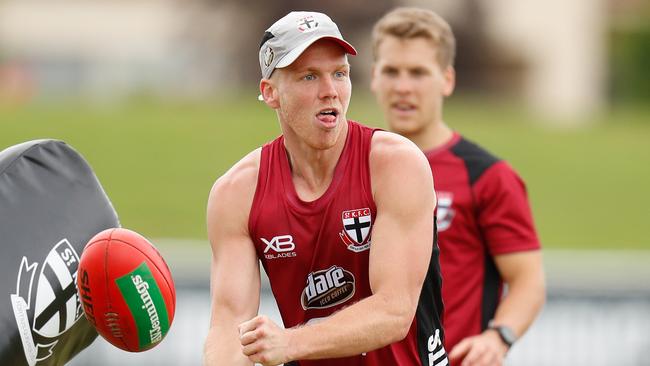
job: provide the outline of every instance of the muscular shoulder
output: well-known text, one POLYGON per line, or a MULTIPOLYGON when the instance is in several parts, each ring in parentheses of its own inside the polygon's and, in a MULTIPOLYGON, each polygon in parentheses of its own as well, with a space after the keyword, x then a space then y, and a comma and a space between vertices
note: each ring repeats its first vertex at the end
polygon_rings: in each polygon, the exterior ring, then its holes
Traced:
POLYGON ((404 137, 394 133, 385 131, 376 131, 373 135, 371 145, 370 160, 371 164, 390 164, 399 161, 404 158, 410 160, 426 160, 423 154, 414 143, 404 137))
POLYGON ((388 185, 395 185, 405 187, 413 182, 420 183, 415 185, 423 189, 429 189, 433 191, 433 184, 431 169, 425 156, 415 144, 406 138, 390 132, 381 131, 377 131, 373 136, 370 155, 370 166, 373 192, 377 193, 377 191, 388 185))
POLYGON ((230 217, 235 220, 240 220, 244 225, 247 220, 248 216, 255 192, 260 162, 261 148, 255 150, 247 155, 234 165, 215 182, 211 190, 208 202, 208 221, 212 215, 219 215, 227 212, 228 214, 223 216, 230 217))
POLYGON ((235 190, 241 189, 247 186, 256 184, 257 177, 260 163, 261 151, 261 147, 251 152, 235 164, 215 182, 213 189, 228 190, 234 189, 235 190))

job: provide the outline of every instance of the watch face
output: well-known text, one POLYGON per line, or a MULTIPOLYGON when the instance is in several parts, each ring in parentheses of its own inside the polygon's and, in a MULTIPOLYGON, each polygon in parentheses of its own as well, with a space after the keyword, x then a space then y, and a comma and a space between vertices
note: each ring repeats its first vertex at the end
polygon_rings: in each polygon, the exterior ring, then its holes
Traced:
POLYGON ((513 330, 508 327, 504 326, 498 326, 497 329, 501 337, 508 346, 510 346, 515 343, 516 339, 517 339, 515 334, 513 330))

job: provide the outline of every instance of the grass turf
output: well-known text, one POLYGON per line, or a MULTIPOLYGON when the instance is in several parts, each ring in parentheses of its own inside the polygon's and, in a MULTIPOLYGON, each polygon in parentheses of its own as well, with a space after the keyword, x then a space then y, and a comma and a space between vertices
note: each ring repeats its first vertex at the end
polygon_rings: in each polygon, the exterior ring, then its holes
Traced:
MULTIPOLYGON (((205 205, 207 196, 214 180, 245 154, 281 133, 274 113, 252 97, 187 103, 139 100, 117 105, 92 106, 78 101, 67 101, 51 104, 39 103, 21 107, 0 109, 0 149, 28 140, 40 138, 62 139, 79 151, 90 163, 118 211, 123 225, 150 237, 205 238, 205 205)), ((650 216, 650 109, 632 107, 610 110, 582 128, 548 128, 542 119, 511 105, 468 98, 454 97, 446 105, 445 119, 451 126, 511 163, 527 182, 537 225, 545 247, 558 248, 650 248, 650 241, 644 233, 645 222, 650 216)), ((371 125, 382 126, 381 115, 369 97, 359 96, 353 101, 349 117, 371 125)))

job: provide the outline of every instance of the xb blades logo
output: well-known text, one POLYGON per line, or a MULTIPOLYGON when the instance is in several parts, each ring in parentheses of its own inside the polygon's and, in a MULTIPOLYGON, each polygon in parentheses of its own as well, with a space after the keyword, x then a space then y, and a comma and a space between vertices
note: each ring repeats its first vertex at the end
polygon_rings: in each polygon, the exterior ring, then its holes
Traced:
POLYGON ((278 253, 292 251, 295 249, 295 244, 293 243, 293 239, 291 235, 284 235, 282 236, 277 236, 273 238, 269 241, 263 238, 260 239, 266 244, 266 249, 265 247, 264 253, 266 253, 271 249, 278 253))
POLYGON ((264 238, 260 238, 262 242, 266 244, 264 251, 265 258, 271 260, 271 259, 284 258, 296 257, 295 248, 296 248, 295 244, 291 235, 282 235, 280 236, 273 237, 270 241, 264 238), (275 254, 269 252, 271 249, 275 254))
POLYGON ((39 262, 30 263, 24 255, 21 261, 17 279, 16 293, 11 295, 11 301, 23 348, 28 365, 33 366, 38 362, 47 359, 52 355, 53 349, 58 342, 58 337, 72 327, 80 318, 82 314, 81 304, 77 293, 76 282, 77 271, 79 264, 79 256, 67 239, 63 239, 52 248, 42 264, 35 288, 34 281, 39 262))

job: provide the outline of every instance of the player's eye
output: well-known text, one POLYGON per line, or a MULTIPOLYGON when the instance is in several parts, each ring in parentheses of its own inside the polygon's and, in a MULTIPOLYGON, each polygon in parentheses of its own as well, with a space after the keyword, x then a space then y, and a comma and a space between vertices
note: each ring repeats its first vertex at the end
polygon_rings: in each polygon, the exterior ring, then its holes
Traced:
POLYGON ((385 68, 382 70, 382 74, 385 74, 383 75, 394 77, 398 75, 398 73, 397 69, 393 68, 385 68))
POLYGON ((315 80, 315 78, 316 78, 314 74, 308 74, 304 76, 303 79, 309 81, 315 80))
POLYGON ((335 73, 335 77, 340 79, 341 78, 345 78, 347 76, 347 72, 345 71, 338 71, 335 73))
POLYGON ((415 68, 410 71, 411 76, 416 77, 422 77, 428 75, 428 71, 426 69, 420 68, 415 68))

